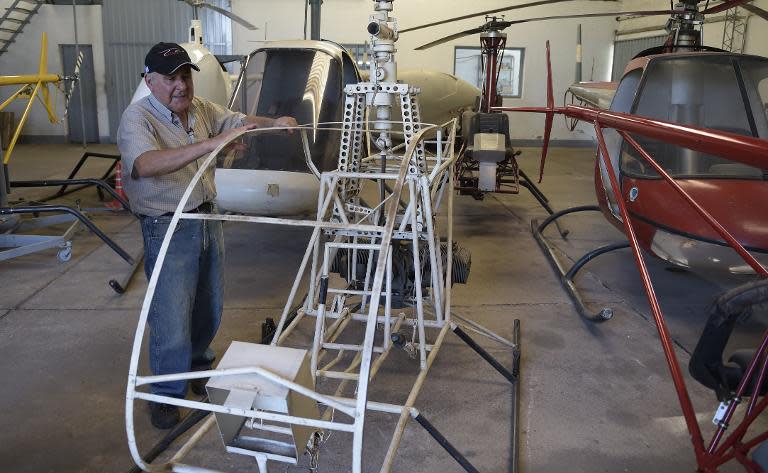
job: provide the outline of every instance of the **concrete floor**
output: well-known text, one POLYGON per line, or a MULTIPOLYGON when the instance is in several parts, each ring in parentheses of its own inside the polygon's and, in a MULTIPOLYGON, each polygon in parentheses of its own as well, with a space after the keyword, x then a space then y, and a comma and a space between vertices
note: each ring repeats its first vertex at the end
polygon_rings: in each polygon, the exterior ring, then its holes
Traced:
MULTIPOLYGON (((615 309, 615 319, 597 326, 579 318, 531 235, 530 220, 546 215, 529 194, 488 196, 481 203, 465 196, 456 197, 455 238, 472 252, 472 271, 468 285, 454 287, 454 310, 511 339, 513 318, 522 319, 521 465, 524 472, 694 472, 694 456, 654 326, 628 249, 596 259, 576 278, 589 303, 615 309)), ((0 263, 0 328, 0 471, 19 473, 70 472, 87 473, 124 472, 132 467, 125 434, 124 403, 128 358, 147 281, 140 272, 125 295, 116 295, 106 282, 125 271, 128 265, 90 233, 82 229, 75 238, 71 262, 59 263, 54 249, 0 263)), ((415 406, 482 472, 509 472, 511 427, 511 387, 455 336, 450 333, 415 406)), ((214 346, 222 354, 231 340, 257 341, 263 318, 278 316, 310 232, 303 229, 227 224, 227 288, 223 326, 214 346)), ((719 293, 745 279, 665 271, 665 265, 653 260, 650 267, 687 376, 687 361, 704 323, 706 307, 719 293)), ((555 207, 594 203, 591 149, 553 149, 543 187, 555 207)), ((11 166, 12 179, 64 178, 83 150, 74 146, 26 146, 20 146, 11 166)), ((406 429, 394 472, 458 472, 463 470, 413 421, 406 429)), ((372 399, 402 403, 419 366, 400 351, 392 354, 372 386, 372 399)), ((570 260, 600 244, 622 236, 598 215, 566 220, 572 236, 556 243, 570 260)), ((217 434, 211 432, 188 462, 228 471, 256 471, 255 462, 223 453, 217 434)), ((372 415, 366 426, 365 471, 377 471, 396 421, 392 416, 372 415)), ((126 214, 96 213, 93 220, 129 252, 137 252, 142 242, 135 219, 126 214)), ((336 432, 321 448, 319 472, 350 472, 350 437, 336 432)), ((717 403, 712 393, 685 377, 705 434, 712 431, 711 418, 717 403)), ((150 427, 144 403, 137 403, 140 447, 145 452, 164 434, 150 427)), ((511 366, 511 351, 479 337, 478 341, 506 365, 511 366)), ((85 190, 63 200, 81 199, 84 208, 100 205, 93 190, 85 190)), ((524 150, 521 165, 533 176, 537 150, 524 150)), ((12 193, 11 200, 39 198, 49 192, 27 190, 12 193)), ((298 467, 275 466, 273 471, 308 471, 305 456, 298 467)), ((83 174, 98 176, 106 163, 93 163, 83 174)), ((761 328, 751 325, 743 341, 761 328)), ((91 150, 114 151, 112 147, 96 146, 91 150)), ((296 337, 307 337, 306 325, 296 337)), ((733 465, 721 471, 742 471, 733 465)))

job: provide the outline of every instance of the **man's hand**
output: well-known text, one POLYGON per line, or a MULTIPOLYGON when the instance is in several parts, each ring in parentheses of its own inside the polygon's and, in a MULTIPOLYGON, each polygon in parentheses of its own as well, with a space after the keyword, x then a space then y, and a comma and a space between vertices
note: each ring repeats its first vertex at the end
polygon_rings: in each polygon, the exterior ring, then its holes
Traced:
MULTIPOLYGON (((227 130, 220 134, 209 139, 208 141, 210 148, 209 152, 211 152, 222 144, 227 143, 240 133, 252 129, 259 128, 258 123, 250 123, 243 126, 227 130)), ((230 150, 241 151, 245 150, 245 145, 242 143, 231 143, 231 146, 226 149, 230 150)))
MULTIPOLYGON (((283 127, 287 128, 298 127, 298 123, 294 117, 287 116, 283 116, 276 119, 274 121, 273 127, 283 127)), ((285 130, 288 134, 292 134, 294 130, 290 129, 285 130)))

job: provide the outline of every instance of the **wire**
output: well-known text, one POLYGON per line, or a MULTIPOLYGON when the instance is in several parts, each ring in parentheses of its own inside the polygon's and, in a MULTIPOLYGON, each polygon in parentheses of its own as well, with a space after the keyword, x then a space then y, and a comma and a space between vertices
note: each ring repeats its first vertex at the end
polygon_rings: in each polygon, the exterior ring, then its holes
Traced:
POLYGON ((309 0, 305 0, 304 22, 303 35, 303 39, 306 40, 307 38, 307 32, 308 14, 309 0))

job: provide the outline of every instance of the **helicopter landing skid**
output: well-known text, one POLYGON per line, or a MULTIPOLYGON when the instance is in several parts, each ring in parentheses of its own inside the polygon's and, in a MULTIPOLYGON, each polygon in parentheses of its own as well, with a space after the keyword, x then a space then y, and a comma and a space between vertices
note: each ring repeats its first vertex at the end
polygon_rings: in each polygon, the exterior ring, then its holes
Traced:
POLYGON ((572 265, 570 269, 566 270, 554 254, 555 248, 547 240, 543 233, 544 229, 552 223, 557 224, 557 219, 568 214, 587 211, 600 211, 599 206, 579 206, 566 209, 552 214, 540 224, 534 219, 531 224, 534 237, 553 268, 558 274, 562 285, 582 317, 593 322, 603 322, 609 320, 613 317, 613 310, 605 306, 596 313, 591 312, 587 307, 574 283, 573 279, 581 268, 591 260, 603 254, 616 250, 630 247, 628 241, 615 243, 603 246, 588 252, 572 265))

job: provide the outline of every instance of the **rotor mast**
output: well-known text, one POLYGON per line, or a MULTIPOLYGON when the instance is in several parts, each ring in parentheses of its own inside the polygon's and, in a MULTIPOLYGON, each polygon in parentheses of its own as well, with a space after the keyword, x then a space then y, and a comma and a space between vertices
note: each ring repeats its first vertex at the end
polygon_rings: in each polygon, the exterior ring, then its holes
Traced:
POLYGON ((480 111, 484 113, 490 113, 492 107, 496 105, 497 89, 497 79, 500 67, 500 58, 505 47, 507 35, 498 28, 494 28, 493 25, 496 21, 496 17, 492 17, 489 22, 490 28, 481 34, 482 55, 485 63, 482 101, 480 111))
POLYGON ((674 5, 673 12, 666 25, 666 29, 669 34, 666 45, 671 51, 675 51, 689 49, 694 49, 702 46, 701 29, 704 22, 704 16, 698 9, 699 0, 684 0, 674 5))
MULTIPOLYGON (((375 13, 370 16, 367 30, 371 37, 370 83, 397 83, 397 64, 395 58, 395 43, 398 38, 396 19, 388 15, 393 9, 393 0, 373 0, 375 13)), ((375 119, 374 128, 380 131, 379 135, 375 142, 377 147, 382 150, 391 148, 392 142, 389 132, 392 128, 391 117, 393 98, 391 94, 383 93, 368 94, 367 104, 375 108, 375 119)))

